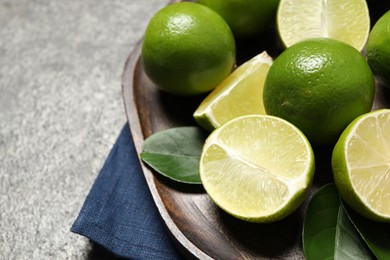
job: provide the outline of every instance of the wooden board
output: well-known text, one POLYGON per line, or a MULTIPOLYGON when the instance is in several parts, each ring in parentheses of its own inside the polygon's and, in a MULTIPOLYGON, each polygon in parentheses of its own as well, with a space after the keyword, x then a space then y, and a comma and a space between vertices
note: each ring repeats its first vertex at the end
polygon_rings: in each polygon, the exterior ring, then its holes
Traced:
MULTIPOLYGON (((207 259, 215 258, 226 259, 304 259, 301 235, 304 216, 308 202, 316 190, 324 184, 332 181, 330 158, 332 147, 315 150, 316 162, 316 172, 314 181, 308 197, 298 210, 283 220, 272 224, 256 224, 244 222, 234 218, 219 209, 211 200, 205 192, 201 185, 189 185, 176 183, 157 174, 141 162, 142 169, 151 193, 158 209, 173 239, 179 248, 190 258, 207 259)), ((122 78, 122 89, 124 102, 129 124, 137 151, 141 152, 143 142, 147 137, 156 132, 173 127, 180 126, 197 125, 191 116, 204 96, 192 98, 181 98, 172 96, 159 91, 144 73, 140 59, 140 55, 142 42, 139 42, 126 62, 122 78)), ((248 42, 237 42, 238 48, 238 62, 242 62, 266 49, 274 58, 282 51, 276 35, 270 29, 270 33, 266 33, 267 41, 261 38, 248 42)), ((390 92, 378 84, 375 102, 373 109, 389 107, 390 92)))

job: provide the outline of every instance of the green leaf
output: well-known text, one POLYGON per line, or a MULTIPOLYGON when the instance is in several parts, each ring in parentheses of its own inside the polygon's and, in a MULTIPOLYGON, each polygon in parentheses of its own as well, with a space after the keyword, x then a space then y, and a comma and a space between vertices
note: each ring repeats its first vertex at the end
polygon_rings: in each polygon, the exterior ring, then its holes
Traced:
POLYGON ((344 208, 341 203, 337 189, 334 184, 328 184, 319 190, 313 197, 309 204, 304 223, 303 232, 303 247, 306 259, 313 259, 317 260, 322 259, 371 259, 372 257, 368 249, 346 214, 344 208))
POLYGON ((357 213, 347 205, 343 203, 346 210, 348 216, 362 237, 377 259, 381 260, 390 259, 390 224, 377 222, 370 220, 362 216, 357 213))
POLYGON ((337 222, 337 217, 340 203, 337 191, 334 185, 326 185, 313 196, 309 204, 304 222, 303 235, 303 246, 305 255, 307 259, 321 259, 332 258, 334 254, 335 240, 335 229, 337 222))
POLYGON ((140 156, 142 160, 157 172, 169 178, 179 182, 194 184, 200 184, 201 182, 199 172, 199 162, 202 148, 207 135, 200 127, 183 127, 173 128, 156 133, 147 138, 144 142, 140 156))
POLYGON ((370 251, 365 243, 361 238, 359 234, 350 220, 342 204, 341 203, 339 209, 338 224, 336 230, 336 234, 335 259, 360 259, 364 260, 369 259, 373 259, 372 255, 370 251))

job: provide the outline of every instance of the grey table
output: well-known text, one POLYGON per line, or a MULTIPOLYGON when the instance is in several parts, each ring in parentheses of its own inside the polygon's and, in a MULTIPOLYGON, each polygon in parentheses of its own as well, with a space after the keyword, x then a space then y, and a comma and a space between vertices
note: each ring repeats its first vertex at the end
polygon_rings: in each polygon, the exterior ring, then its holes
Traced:
POLYGON ((156 11, 167 4, 169 0, 99 0, 0 0, 0 260, 11 259, 93 259, 102 253, 89 243, 87 239, 71 233, 69 230, 105 159, 126 119, 121 96, 121 75, 125 60, 135 44, 142 36, 149 19, 156 11))

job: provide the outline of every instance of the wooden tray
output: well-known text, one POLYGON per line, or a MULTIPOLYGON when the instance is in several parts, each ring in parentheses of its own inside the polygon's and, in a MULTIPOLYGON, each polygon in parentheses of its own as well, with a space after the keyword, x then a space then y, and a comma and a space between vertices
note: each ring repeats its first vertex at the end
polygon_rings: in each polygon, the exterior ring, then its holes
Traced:
MULTIPOLYGON (((211 259, 304 259, 301 236, 304 216, 308 202, 316 190, 324 184, 332 181, 330 158, 332 147, 315 150, 316 160, 316 169, 315 178, 308 197, 298 210, 283 220, 273 224, 256 224, 244 222, 234 218, 219 209, 211 200, 205 192, 201 185, 189 185, 177 183, 154 173, 151 169, 141 162, 142 169, 151 193, 161 216, 179 249, 190 258, 211 259)), ((204 97, 190 98, 178 98, 159 91, 145 75, 139 58, 142 44, 140 40, 126 62, 122 78, 122 91, 126 112, 137 152, 140 153, 144 139, 156 132, 173 127, 180 126, 197 125, 191 116, 204 97)), ((268 46, 261 45, 262 39, 253 40, 250 44, 237 42, 238 50, 245 50, 245 53, 238 53, 238 62, 248 59, 266 49, 274 58, 281 50, 276 35, 271 33, 267 37, 273 37, 274 41, 266 41, 268 46)), ((377 85, 377 94, 373 109, 389 107, 390 92, 377 85)))

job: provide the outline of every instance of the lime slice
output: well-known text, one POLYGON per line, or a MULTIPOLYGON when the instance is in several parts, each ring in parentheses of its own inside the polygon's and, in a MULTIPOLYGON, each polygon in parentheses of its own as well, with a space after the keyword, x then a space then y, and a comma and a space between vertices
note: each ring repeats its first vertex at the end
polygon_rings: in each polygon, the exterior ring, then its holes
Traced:
POLYGON ((339 190, 341 197, 353 208, 362 215, 373 220, 384 222, 390 222, 390 109, 382 109, 362 115, 353 121, 344 131, 334 149, 332 157, 332 165, 335 182, 339 190))
POLYGON ((306 137, 292 124, 280 118, 266 115, 248 115, 233 119, 212 132, 206 141, 201 155, 200 166, 200 174, 202 183, 206 191, 215 203, 228 213, 240 219, 252 222, 265 223, 277 221, 292 213, 304 200, 311 184, 314 173, 314 157, 312 149, 306 137))
POLYGON ((278 8, 277 19, 279 34, 284 45, 288 47, 299 41, 310 38, 315 38, 324 37, 336 39, 348 43, 360 51, 363 49, 368 37, 370 29, 370 20, 368 8, 366 0, 327 0, 323 1, 301 0, 281 0, 278 8))
POLYGON ((194 117, 198 124, 204 128, 211 131, 230 120, 239 116, 253 114, 265 114, 263 103, 263 87, 267 73, 272 63, 272 58, 265 52, 263 52, 241 65, 210 93, 203 101, 194 113, 194 117))

